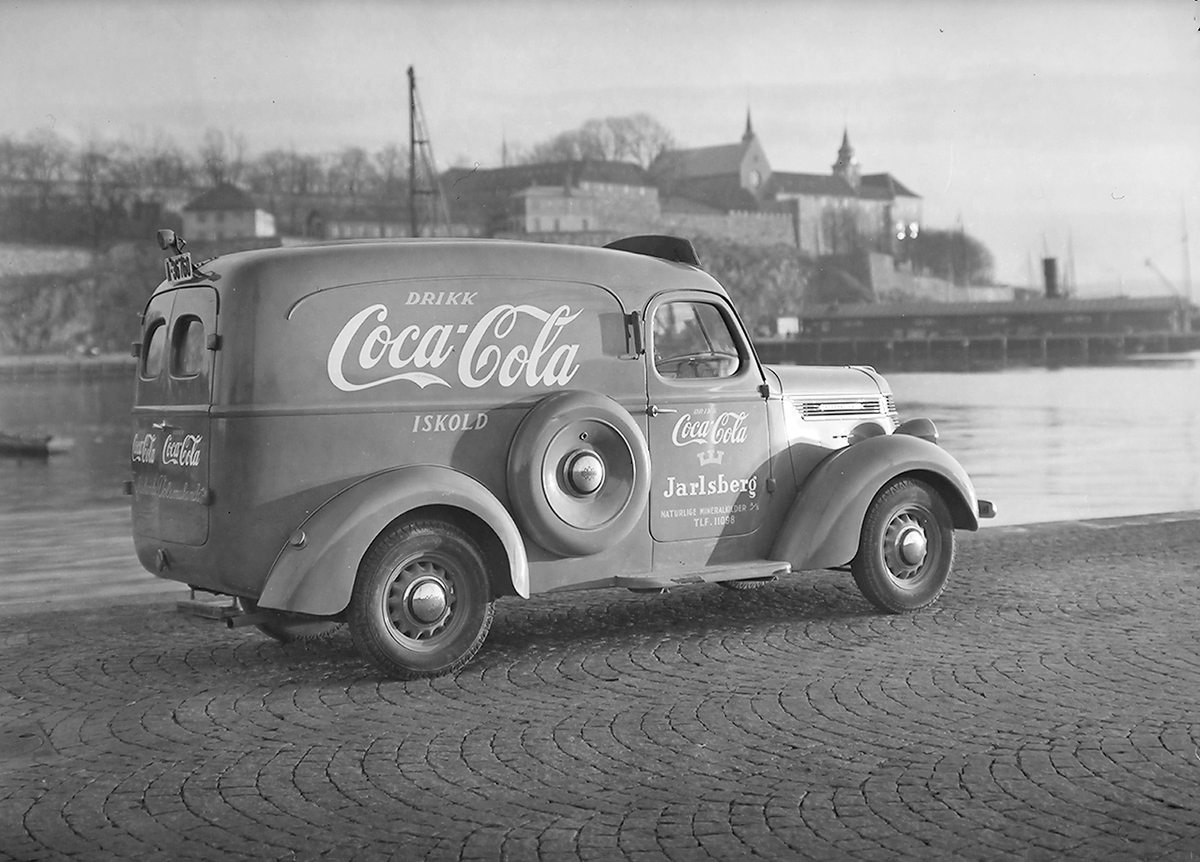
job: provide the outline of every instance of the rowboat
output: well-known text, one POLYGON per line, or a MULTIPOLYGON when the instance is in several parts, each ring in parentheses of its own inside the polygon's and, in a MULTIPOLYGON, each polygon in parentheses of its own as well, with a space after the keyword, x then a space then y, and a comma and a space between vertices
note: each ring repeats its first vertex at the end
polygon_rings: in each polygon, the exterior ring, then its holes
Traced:
POLYGON ((0 456, 46 458, 53 454, 64 452, 71 448, 73 441, 51 435, 25 435, 0 432, 0 456))

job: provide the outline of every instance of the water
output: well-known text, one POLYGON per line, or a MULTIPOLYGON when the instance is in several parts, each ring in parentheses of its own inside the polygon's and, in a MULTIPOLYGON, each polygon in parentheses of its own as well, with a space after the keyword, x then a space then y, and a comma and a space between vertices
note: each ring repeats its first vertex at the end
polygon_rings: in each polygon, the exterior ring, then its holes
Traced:
POLYGON ((1200 509, 1200 355, 1180 361, 1150 362, 1108 367, 1080 367, 1060 369, 1021 369, 965 374, 888 374, 903 417, 927 415, 938 423, 942 445, 966 467, 981 497, 994 501, 999 509, 996 525, 1200 509))
MULTIPOLYGON (((1000 510, 995 525, 1200 509, 1200 355, 1182 361, 1052 370, 1026 369, 971 373, 889 373, 903 418, 926 415, 938 423, 944 447, 968 469, 981 496, 994 501, 1000 510)), ((0 429, 17 432, 50 432, 75 439, 74 449, 47 461, 0 459, 0 511, 59 510, 97 503, 125 501, 120 484, 128 477, 131 380, 122 376, 95 380, 38 379, 0 382, 0 429)))
POLYGON ((126 501, 121 484, 130 477, 131 410, 133 399, 133 377, 121 375, 86 380, 50 377, 0 381, 0 430, 12 433, 50 434, 74 440, 72 449, 44 460, 0 457, 0 512, 50 509, 59 510, 97 503, 126 501))

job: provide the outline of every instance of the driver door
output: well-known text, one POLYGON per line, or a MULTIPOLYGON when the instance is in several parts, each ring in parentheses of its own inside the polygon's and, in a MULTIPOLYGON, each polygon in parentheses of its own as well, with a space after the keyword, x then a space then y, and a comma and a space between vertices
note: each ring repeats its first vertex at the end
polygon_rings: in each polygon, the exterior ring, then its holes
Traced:
POLYGON ((766 401, 761 391, 764 376, 735 313, 721 296, 700 292, 680 292, 655 296, 647 306, 647 388, 651 461, 650 532, 657 543, 742 536, 756 531, 767 515, 767 487, 771 458, 766 401))

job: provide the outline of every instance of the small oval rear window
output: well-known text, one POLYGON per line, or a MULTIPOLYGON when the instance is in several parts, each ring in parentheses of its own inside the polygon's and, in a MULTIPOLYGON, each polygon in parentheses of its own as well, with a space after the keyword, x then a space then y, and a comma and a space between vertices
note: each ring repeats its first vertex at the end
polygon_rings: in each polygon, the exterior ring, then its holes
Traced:
POLYGON ((172 348, 171 375, 178 378, 195 377, 203 370, 205 350, 205 336, 203 322, 198 317, 185 317, 176 322, 172 348))
POLYGON ((158 320, 147 333, 143 352, 142 377, 146 379, 153 379, 158 377, 162 371, 167 335, 167 328, 164 321, 158 320))

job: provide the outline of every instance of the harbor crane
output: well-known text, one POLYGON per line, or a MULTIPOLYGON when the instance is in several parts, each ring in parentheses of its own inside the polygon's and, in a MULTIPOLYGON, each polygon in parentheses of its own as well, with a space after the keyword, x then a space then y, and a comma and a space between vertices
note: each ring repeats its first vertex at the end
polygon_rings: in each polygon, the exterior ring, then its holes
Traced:
POLYGON ((1151 258, 1147 257, 1145 260, 1145 265, 1154 272, 1173 294, 1182 298, 1188 299, 1165 274, 1151 258))

